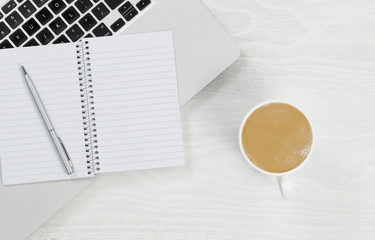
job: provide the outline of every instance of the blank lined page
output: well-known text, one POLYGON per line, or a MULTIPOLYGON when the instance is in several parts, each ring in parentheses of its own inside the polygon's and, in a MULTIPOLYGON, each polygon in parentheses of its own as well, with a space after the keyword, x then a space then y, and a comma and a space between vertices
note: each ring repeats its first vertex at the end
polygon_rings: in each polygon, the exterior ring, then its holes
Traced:
POLYGON ((75 44, 66 44, 49 46, 0 50, 0 148, 3 185, 76 178, 88 176, 85 153, 83 125, 80 92, 77 65, 77 56, 75 44), (73 162, 75 173, 69 176, 59 156, 42 118, 22 75, 20 69, 20 64, 23 64, 31 77, 37 89, 57 133, 62 139, 73 162))
POLYGON ((176 74, 173 39, 172 32, 148 33, 127 35, 114 38, 104 38, 90 39, 89 41, 92 70, 93 86, 100 161, 100 172, 108 172, 183 165, 184 161, 176 74))

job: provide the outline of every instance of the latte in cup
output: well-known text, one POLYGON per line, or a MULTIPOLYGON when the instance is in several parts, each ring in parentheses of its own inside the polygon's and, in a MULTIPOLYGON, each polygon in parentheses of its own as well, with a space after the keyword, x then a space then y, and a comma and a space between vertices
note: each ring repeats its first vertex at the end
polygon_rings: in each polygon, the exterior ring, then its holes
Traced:
POLYGON ((312 128, 306 116, 298 109, 288 104, 279 102, 271 102, 256 109, 250 114, 243 126, 241 140, 242 147, 248 159, 257 167, 267 172, 274 173, 282 173, 290 171, 298 167, 309 155, 313 141, 312 128))

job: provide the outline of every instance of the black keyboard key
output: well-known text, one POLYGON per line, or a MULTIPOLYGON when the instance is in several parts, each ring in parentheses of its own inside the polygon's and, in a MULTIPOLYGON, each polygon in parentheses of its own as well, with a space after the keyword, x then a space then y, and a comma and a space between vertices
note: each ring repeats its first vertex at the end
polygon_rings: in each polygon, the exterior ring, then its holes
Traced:
POLYGON ((36 9, 30 1, 27 1, 23 3, 18 9, 25 18, 27 18, 33 14, 36 10, 36 9))
POLYGON ((24 47, 33 46, 39 46, 39 44, 35 39, 31 39, 31 40, 26 43, 25 43, 24 47))
POLYGON ((142 11, 142 10, 148 6, 151 2, 150 0, 142 0, 140 1, 139 1, 136 5, 138 9, 142 11))
POLYGON ((84 33, 80 27, 76 24, 71 27, 71 28, 66 31, 66 33, 70 39, 74 42, 80 39, 84 34, 84 33))
POLYGON ((88 31, 92 28, 97 24, 97 22, 92 15, 88 13, 84 17, 79 20, 80 25, 87 31, 88 31))
POLYGON ((10 40, 18 47, 27 40, 27 38, 26 34, 23 33, 21 29, 17 29, 14 33, 9 36, 10 40))
POLYGON ((17 0, 18 3, 20 3, 24 0, 17 0))
POLYGON ((35 19, 32 18, 28 21, 22 26, 25 31, 26 31, 29 36, 33 35, 35 33, 41 28, 39 24, 37 23, 35 19))
POLYGON ((125 1, 123 0, 105 0, 105 1, 107 4, 112 10, 116 8, 123 2, 125 1))
POLYGON ((75 1, 73 0, 67 0, 65 1, 69 4, 75 1))
POLYGON ((66 43, 70 42, 66 36, 64 35, 62 35, 54 41, 53 44, 57 44, 66 43))
POLYGON ((62 13, 62 15, 66 21, 70 24, 72 23, 79 18, 80 15, 79 14, 75 9, 74 7, 71 7, 66 10, 66 11, 62 13))
POLYGON ((6 14, 8 13, 16 7, 16 2, 13 0, 12 0, 8 2, 1 8, 4 13, 6 14))
POLYGON ((3 15, 0 11, 0 19, 4 18, 3 17, 3 15))
POLYGON ((84 13, 90 9, 93 5, 90 0, 77 0, 79 1, 75 2, 75 6, 79 9, 81 13, 84 13))
POLYGON ((45 28, 37 34, 36 37, 43 45, 49 44, 48 43, 53 40, 54 37, 52 33, 46 28, 45 28))
POLYGON ((56 14, 60 13, 66 6, 66 4, 61 0, 54 0, 52 1, 48 4, 48 5, 52 11, 56 14))
POLYGON ((6 40, 1 43, 0 44, 0 49, 2 49, 13 48, 12 44, 7 40, 6 40))
POLYGON ((132 4, 130 2, 126 2, 125 4, 121 6, 118 10, 122 16, 123 15, 124 15, 133 8, 134 8, 132 4))
POLYGON ((53 32, 57 35, 64 31, 67 27, 67 26, 63 20, 59 17, 57 18, 49 24, 49 26, 53 32))
POLYGON ((93 36, 93 35, 89 33, 90 34, 88 34, 83 38, 92 38, 93 36))
POLYGON ((120 29, 125 25, 125 21, 120 18, 121 19, 119 19, 110 26, 113 31, 116 32, 120 29))
POLYGON ((5 23, 1 22, 0 23, 0 40, 1 40, 5 37, 10 33, 10 29, 7 27, 5 23))
POLYGON ((102 20, 104 18, 110 13, 109 9, 102 3, 99 4, 93 8, 92 13, 96 16, 98 20, 102 20))
POLYGON ((35 17, 37 18, 39 22, 43 25, 47 24, 51 19, 52 21, 53 16, 51 12, 46 8, 43 8, 43 9, 36 13, 35 17))
POLYGON ((104 23, 101 23, 100 25, 93 30, 94 35, 98 37, 103 36, 111 36, 112 34, 110 30, 106 27, 104 23))
POLYGON ((132 9, 122 16, 127 20, 128 21, 129 21, 135 17, 138 13, 138 11, 134 8, 132 9))
POLYGON ((5 19, 6 21, 9 25, 10 26, 14 29, 22 23, 23 21, 22 17, 16 12, 15 11, 13 12, 5 19))
POLYGON ((39 7, 43 6, 48 0, 33 0, 34 3, 39 7))

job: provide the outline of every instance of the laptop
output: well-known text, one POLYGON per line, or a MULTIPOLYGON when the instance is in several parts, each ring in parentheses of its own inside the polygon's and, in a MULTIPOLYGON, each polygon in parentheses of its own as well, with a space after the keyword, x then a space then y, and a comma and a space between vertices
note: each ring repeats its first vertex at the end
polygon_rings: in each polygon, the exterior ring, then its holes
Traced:
MULTIPOLYGON (((199 0, 0 0, 0 48, 26 47, 40 45, 74 42, 85 37, 98 37, 133 33, 172 30, 174 35, 179 94, 181 106, 191 98, 238 58, 240 52, 238 46, 229 35, 199 0)), ((92 178, 70 181, 65 181, 9 186, 0 185, 0 239, 24 239, 92 182, 92 178)))

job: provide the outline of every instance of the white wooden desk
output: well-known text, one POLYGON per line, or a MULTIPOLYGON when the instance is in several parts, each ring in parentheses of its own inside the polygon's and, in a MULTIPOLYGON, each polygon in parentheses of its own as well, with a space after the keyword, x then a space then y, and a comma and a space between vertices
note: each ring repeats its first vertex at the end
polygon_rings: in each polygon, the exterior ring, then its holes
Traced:
POLYGON ((99 176, 92 185, 31 235, 30 239, 221 239, 375 239, 375 2, 371 0, 283 0, 204 0, 213 13, 238 42, 242 50, 240 59, 182 108, 183 129, 186 158, 186 167, 126 172, 99 176), (279 99, 296 103, 309 114, 316 130, 316 146, 311 160, 291 178, 296 192, 295 200, 283 201, 279 192, 276 179, 262 175, 250 168, 242 158, 237 145, 237 133, 242 117, 252 106, 266 99, 279 99))

